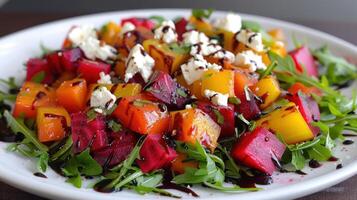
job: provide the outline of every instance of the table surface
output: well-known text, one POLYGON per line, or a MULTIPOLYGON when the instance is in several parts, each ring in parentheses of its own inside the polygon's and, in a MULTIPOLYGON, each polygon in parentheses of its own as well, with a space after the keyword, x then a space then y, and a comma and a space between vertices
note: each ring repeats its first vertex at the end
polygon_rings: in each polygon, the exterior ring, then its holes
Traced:
MULTIPOLYGON (((18 30, 46 22, 69 17, 77 15, 78 14, 58 14, 50 13, 46 14, 32 13, 25 13, 0 13, 0 37, 18 30)), ((357 23, 339 23, 327 21, 315 21, 311 20, 309 21, 294 21, 297 23, 321 30, 341 38, 354 44, 357 44, 357 23)), ((357 176, 355 176, 337 185, 315 194, 302 198, 305 200, 315 200, 319 199, 330 200, 355 200, 357 196, 357 191, 356 187, 357 183, 357 176)), ((13 200, 17 199, 36 200, 42 200, 43 198, 27 193, 1 182, 0 183, 0 199, 13 200)))

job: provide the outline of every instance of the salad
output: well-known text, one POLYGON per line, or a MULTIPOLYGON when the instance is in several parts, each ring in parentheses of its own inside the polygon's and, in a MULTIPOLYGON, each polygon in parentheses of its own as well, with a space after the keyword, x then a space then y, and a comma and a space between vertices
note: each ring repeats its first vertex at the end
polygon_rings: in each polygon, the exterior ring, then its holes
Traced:
POLYGON ((135 17, 108 22, 98 29, 93 26, 76 24, 67 32, 61 49, 51 50, 42 45, 43 53, 26 61, 26 80, 18 87, 13 77, 0 82, 9 89, 0 92, 1 128, 0 141, 10 142, 8 149, 29 158, 37 160, 37 171, 33 175, 46 178, 46 170, 51 168, 76 187, 80 188, 84 179, 92 179, 91 187, 98 192, 117 192, 123 189, 133 190, 141 194, 151 193, 180 198, 166 189, 174 189, 199 197, 190 186, 200 185, 223 192, 260 191, 259 185, 271 184, 274 172, 305 174, 303 167, 318 168, 322 162, 339 162, 332 152, 338 140, 347 145, 354 142, 347 137, 357 136, 356 89, 350 97, 343 96, 338 89, 349 86, 357 77, 357 68, 343 58, 332 55, 327 46, 311 50, 306 43, 302 43, 293 38, 296 48, 288 51, 284 32, 280 29, 264 30, 258 23, 242 20, 238 14, 230 13, 218 19, 211 19, 212 10, 194 9, 190 18, 180 17, 172 20, 159 16, 145 18, 135 17))

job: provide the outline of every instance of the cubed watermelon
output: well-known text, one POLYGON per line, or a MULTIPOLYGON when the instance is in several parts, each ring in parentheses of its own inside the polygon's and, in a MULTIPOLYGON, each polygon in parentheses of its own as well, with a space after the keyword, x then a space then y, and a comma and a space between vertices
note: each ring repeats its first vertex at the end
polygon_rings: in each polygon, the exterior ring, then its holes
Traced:
POLYGON ((140 168, 144 173, 148 173, 158 169, 161 169, 171 164, 171 163, 177 156, 177 154, 175 150, 167 145, 161 134, 148 134, 141 148, 140 153, 140 161, 139 159, 136 161, 140 168))
POLYGON ((272 133, 266 129, 261 127, 257 127, 253 132, 247 132, 242 135, 234 145, 231 151, 231 156, 238 162, 252 168, 271 175, 276 169, 274 162, 275 159, 280 160, 286 148, 284 144, 272 133))

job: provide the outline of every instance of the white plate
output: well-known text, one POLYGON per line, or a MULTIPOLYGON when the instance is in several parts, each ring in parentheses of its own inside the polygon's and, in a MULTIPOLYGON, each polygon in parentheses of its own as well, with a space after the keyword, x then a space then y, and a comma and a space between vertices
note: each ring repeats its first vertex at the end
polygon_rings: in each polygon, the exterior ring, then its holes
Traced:
MULTIPOLYGON (((135 16, 141 16, 145 17, 153 15, 160 15, 170 18, 174 18, 178 16, 189 16, 190 10, 174 9, 157 9, 155 10, 137 10, 118 12, 114 12, 77 17, 58 21, 38 26, 15 33, 0 39, 0 78, 6 78, 9 76, 24 77, 24 68, 23 63, 29 58, 40 54, 40 48, 39 47, 41 42, 51 48, 59 48, 67 32, 72 25, 85 24, 94 24, 99 26, 110 20, 118 22, 121 18, 135 16)), ((309 174, 305 176, 294 174, 273 174, 274 184, 264 187, 265 189, 259 192, 235 194, 218 192, 214 190, 203 188, 194 188, 202 198, 215 200, 227 198, 232 199, 292 199, 310 194, 331 186, 351 177, 357 173, 357 149, 355 144, 347 146, 338 146, 335 151, 335 155, 341 159, 337 162, 330 162, 324 163, 322 167, 315 169, 306 168, 303 170, 309 174), (342 163, 343 169, 336 170, 337 163, 342 163)), ((49 198, 60 199, 85 199, 89 200, 96 199, 134 199, 138 198, 147 199, 162 199, 166 197, 155 195, 151 195, 139 196, 135 193, 131 191, 125 191, 108 194, 98 193, 88 188, 77 189, 66 183, 64 178, 59 176, 50 170, 46 173, 47 179, 37 177, 32 174, 37 170, 34 162, 15 153, 10 153, 5 150, 7 144, 0 142, 0 178, 5 182, 18 188, 34 194, 49 198)), ((294 34, 296 38, 308 41, 309 47, 318 47, 326 43, 334 53, 349 58, 357 57, 357 48, 353 45, 335 37, 309 28, 273 19, 249 15, 242 14, 243 19, 255 21, 259 23, 265 28, 282 28, 288 37, 294 34)), ((225 14, 225 12, 221 12, 215 11, 214 17, 225 14)), ((193 199, 193 197, 182 194, 184 198, 193 199)))

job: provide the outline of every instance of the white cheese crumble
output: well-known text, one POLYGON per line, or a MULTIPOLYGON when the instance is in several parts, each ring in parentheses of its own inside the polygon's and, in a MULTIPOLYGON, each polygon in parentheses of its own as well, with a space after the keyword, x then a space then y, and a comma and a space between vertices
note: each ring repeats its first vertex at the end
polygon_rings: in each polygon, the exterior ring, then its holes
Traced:
POLYGON ((136 26, 135 28, 135 25, 130 22, 125 22, 127 23, 124 23, 121 29, 119 34, 121 35, 119 36, 122 36, 128 32, 135 30, 136 26))
POLYGON ((218 19, 214 22, 214 26, 217 28, 229 31, 234 33, 240 30, 242 26, 242 21, 241 17, 237 14, 234 13, 230 13, 228 14, 222 18, 218 19))
POLYGON ((209 41, 209 39, 204 33, 193 30, 186 32, 182 35, 183 39, 183 43, 191 45, 201 43, 208 43, 209 41))
POLYGON ((94 60, 97 58, 102 60, 105 61, 109 59, 113 59, 116 58, 116 52, 115 48, 105 44, 101 44, 100 40, 98 40, 96 32, 94 26, 84 25, 83 26, 79 26, 72 29, 69 34, 68 37, 75 47, 76 46, 80 47, 83 52, 88 59, 94 60))
POLYGON ((156 29, 155 28, 154 35, 155 33, 154 38, 160 40, 161 40, 166 43, 170 43, 178 41, 177 40, 178 35, 177 35, 174 22, 170 20, 166 21, 163 21, 161 26, 156 29))
POLYGON ((94 90, 91 96, 90 101, 90 107, 96 108, 96 111, 103 112, 103 110, 107 110, 113 107, 115 103, 116 99, 116 96, 111 93, 106 87, 99 87, 98 89, 94 90))
POLYGON ((199 54, 205 56, 212 56, 216 58, 223 59, 225 59, 231 63, 234 62, 235 57, 233 53, 222 48, 220 45, 212 43, 202 43, 200 44, 195 44, 191 47, 190 54, 191 55, 193 56, 199 54))
POLYGON ((263 42, 261 33, 252 32, 252 31, 242 29, 244 30, 240 30, 236 36, 236 40, 244 44, 250 48, 254 50, 259 52, 264 50, 263 42))
POLYGON ((155 62, 153 58, 148 54, 145 51, 141 44, 136 44, 131 50, 127 59, 126 62, 125 82, 128 82, 130 78, 132 78, 136 73, 140 73, 144 81, 147 82, 153 71, 153 69, 155 62))
POLYGON ((248 50, 237 54, 235 60, 234 64, 238 65, 236 66, 248 67, 251 72, 253 72, 257 70, 257 69, 261 69, 265 70, 266 69, 266 65, 263 63, 262 58, 261 56, 257 54, 250 50, 248 50))
POLYGON ((109 74, 105 74, 104 72, 100 72, 99 74, 100 78, 97 82, 99 84, 112 84, 111 77, 109 74))
POLYGON ((205 91, 204 89, 204 93, 205 97, 209 99, 213 104, 221 106, 228 106, 228 99, 229 95, 228 94, 224 94, 210 90, 206 89, 205 91))
POLYGON ((192 105, 191 104, 187 104, 186 106, 185 104, 185 109, 192 109, 192 105))
POLYGON ((223 68, 220 65, 208 63, 203 57, 202 55, 196 55, 190 59, 189 60, 188 62, 183 64, 179 67, 181 67, 182 74, 187 84, 191 85, 191 84, 197 80, 201 79, 201 78, 206 70, 207 71, 208 69, 219 70, 223 68))

